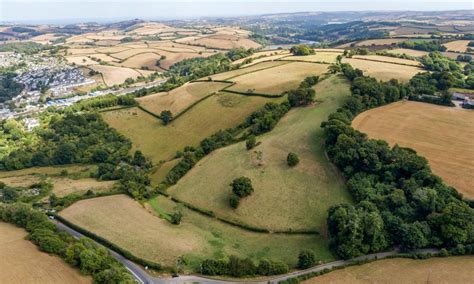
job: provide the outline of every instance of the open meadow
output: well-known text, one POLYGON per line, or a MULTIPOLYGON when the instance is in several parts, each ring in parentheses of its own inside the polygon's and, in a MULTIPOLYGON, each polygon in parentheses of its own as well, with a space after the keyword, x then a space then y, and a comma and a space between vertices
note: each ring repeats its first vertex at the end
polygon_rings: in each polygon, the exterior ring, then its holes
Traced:
POLYGON ((182 86, 168 92, 164 92, 145 96, 136 99, 143 108, 159 116, 162 110, 168 110, 172 112, 173 116, 175 116, 205 97, 209 96, 230 85, 229 83, 213 82, 188 82, 182 86))
POLYGON ((467 198, 474 199, 474 190, 471 183, 474 178, 474 148, 472 144, 474 137, 472 126, 474 122, 474 112, 453 107, 448 107, 416 102, 399 102, 367 111, 357 116, 353 121, 352 125, 357 129, 367 134, 371 138, 386 140, 391 145, 398 144, 403 147, 409 147, 415 150, 421 155, 427 158, 434 173, 442 177, 447 184, 454 187, 467 198))
POLYGON ((215 151, 204 158, 174 186, 168 189, 169 194, 198 207, 214 211, 217 215, 273 230, 304 229, 316 229, 324 235, 327 210, 331 205, 352 202, 339 174, 325 156, 323 147, 324 139, 320 123, 339 107, 350 94, 347 81, 336 77, 330 77, 315 86, 317 103, 308 107, 293 109, 282 119, 272 131, 258 138, 260 144, 249 152, 245 148, 245 143, 238 143, 215 151), (232 209, 229 205, 231 190, 229 185, 231 181, 240 176, 250 177, 255 191, 251 196, 244 198, 237 209, 232 209), (289 152, 296 152, 301 161, 296 167, 290 168, 286 163, 286 158, 289 152), (257 151, 262 153, 262 161, 260 166, 256 158, 257 151))
POLYGON ((353 58, 344 58, 341 62, 351 64, 355 68, 361 69, 365 75, 373 77, 379 80, 388 81, 392 79, 396 79, 402 82, 407 82, 414 76, 418 73, 423 72, 423 69, 416 67, 412 66, 408 66, 390 63, 364 60, 353 58))
POLYGON ((228 90, 240 92, 253 92, 262 94, 279 95, 284 92, 297 88, 298 86, 306 77, 316 75, 321 75, 326 72, 328 65, 323 64, 300 62, 293 62, 283 65, 270 68, 253 73, 244 74, 233 78, 230 80, 236 83, 236 84, 228 88, 228 90))
POLYGON ((401 65, 407 65, 411 66, 420 67, 422 66, 421 62, 413 60, 400 58, 386 56, 376 55, 356 55, 351 58, 362 60, 373 61, 378 62, 391 63, 401 65))
POLYGON ((116 129, 122 134, 132 140, 133 150, 139 149, 156 164, 163 160, 169 160, 175 156, 176 151, 181 150, 186 146, 196 146, 202 140, 220 130, 230 128, 238 125, 249 115, 263 106, 267 102, 276 102, 281 100, 281 98, 276 99, 250 96, 245 96, 226 93, 218 93, 207 98, 197 104, 168 125, 163 125, 161 120, 137 108, 132 108, 106 112, 102 113, 105 120, 110 126, 116 129))
POLYGON ((0 270, 0 282, 5 283, 86 283, 92 283, 91 277, 87 277, 80 274, 79 270, 76 270, 71 267, 60 258, 40 251, 34 244, 25 239, 27 232, 23 229, 7 223, 0 222, 0 257, 1 261, 0 270))
POLYGON ((374 262, 346 268, 334 271, 327 274, 304 281, 302 282, 306 284, 327 283, 338 284, 352 283, 356 284, 361 283, 391 283, 395 284, 402 283, 447 283, 445 284, 470 283, 474 277, 474 256, 453 256, 455 257, 434 258, 423 260, 403 259, 403 258, 379 260, 374 262))
POLYGON ((417 50, 411 49, 395 48, 397 49, 393 49, 385 50, 389 53, 396 54, 405 54, 411 56, 419 57, 430 54, 429 53, 429 52, 417 50))
POLYGON ((155 205, 170 213, 180 209, 184 215, 181 224, 177 226, 153 215, 151 207, 149 212, 138 203, 125 195, 116 195, 80 201, 61 211, 60 215, 68 220, 101 236, 140 257, 158 262, 166 266, 174 266, 178 257, 183 257, 188 267, 198 269, 199 261, 205 258, 217 258, 232 254, 242 257, 249 257, 255 260, 266 258, 285 262, 292 266, 296 264, 298 254, 300 249, 312 249, 320 260, 332 260, 333 258, 321 237, 312 235, 287 235, 256 233, 247 231, 215 220, 184 208, 177 209, 173 202, 163 197, 159 197, 155 205))
POLYGON ((376 39, 364 40, 356 43, 355 46, 360 47, 364 46, 368 46, 389 45, 395 45, 399 43, 408 40, 404 38, 387 38, 385 39, 376 39))
POLYGON ((331 63, 335 63, 338 55, 342 55, 342 52, 326 51, 316 51, 316 55, 300 56, 293 56, 293 55, 282 58, 281 60, 298 61, 315 62, 326 63, 330 64, 331 63))

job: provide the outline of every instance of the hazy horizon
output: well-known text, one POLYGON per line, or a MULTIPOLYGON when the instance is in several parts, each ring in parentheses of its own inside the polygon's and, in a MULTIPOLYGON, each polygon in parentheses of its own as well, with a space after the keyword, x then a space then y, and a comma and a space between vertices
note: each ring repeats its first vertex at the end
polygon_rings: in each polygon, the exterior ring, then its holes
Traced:
POLYGON ((138 18, 146 20, 173 20, 209 17, 221 17, 244 16, 278 13, 355 11, 429 11, 456 10, 473 10, 473 1, 440 1, 418 0, 380 1, 371 0, 365 1, 332 1, 328 0, 316 1, 269 1, 265 0, 249 1, 245 0, 239 1, 231 1, 227 0, 215 1, 190 0, 186 1, 168 1, 158 0, 152 1, 110 0, 90 1, 64 0, 60 1, 42 0, 35 1, 27 0, 0 0, 0 22, 10 22, 36 24, 47 23, 63 24, 89 21, 108 22, 138 18))

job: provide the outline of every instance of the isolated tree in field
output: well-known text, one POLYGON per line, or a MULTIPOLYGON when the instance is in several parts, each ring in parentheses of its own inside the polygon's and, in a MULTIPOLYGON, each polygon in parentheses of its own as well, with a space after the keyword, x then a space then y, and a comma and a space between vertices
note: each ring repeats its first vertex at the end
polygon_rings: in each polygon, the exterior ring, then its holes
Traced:
POLYGON ((294 167, 295 166, 299 163, 299 159, 298 155, 292 152, 290 152, 287 157, 287 163, 290 167, 294 167))
POLYGON ((232 188, 233 193, 239 197, 245 197, 250 195, 254 190, 252 186, 251 180, 247 177, 242 176, 233 180, 231 184, 230 184, 232 188))
POLYGON ((257 142, 256 141, 256 137, 253 135, 251 135, 246 141, 246 149, 249 150, 255 147, 257 142))
POLYGON ((338 55, 336 58, 336 63, 340 64, 342 61, 343 56, 342 55, 338 55))
POLYGON ((298 56, 314 55, 315 53, 314 49, 306 45, 298 45, 290 48, 290 51, 293 55, 298 56))
POLYGON ((171 111, 167 110, 165 110, 160 113, 160 116, 162 120, 164 125, 167 125, 172 119, 172 115, 171 111))
POLYGON ((301 251, 298 257, 298 262, 297 267, 300 269, 306 269, 312 267, 316 262, 316 258, 313 252, 306 250, 305 251, 301 251))

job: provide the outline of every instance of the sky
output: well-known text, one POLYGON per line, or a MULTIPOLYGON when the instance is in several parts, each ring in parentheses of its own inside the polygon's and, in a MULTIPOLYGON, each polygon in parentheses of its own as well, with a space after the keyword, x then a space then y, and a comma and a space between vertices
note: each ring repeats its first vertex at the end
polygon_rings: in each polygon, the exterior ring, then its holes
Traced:
POLYGON ((206 17, 252 15, 289 12, 322 11, 356 11, 369 10, 373 11, 400 10, 425 11, 474 9, 474 0, 376 0, 298 0, 294 1, 244 0, 222 0, 218 1, 200 0, 106 0, 10 0, 0 0, 0 22, 51 23, 71 23, 90 20, 99 21, 110 21, 137 18, 149 20, 163 20, 206 17))

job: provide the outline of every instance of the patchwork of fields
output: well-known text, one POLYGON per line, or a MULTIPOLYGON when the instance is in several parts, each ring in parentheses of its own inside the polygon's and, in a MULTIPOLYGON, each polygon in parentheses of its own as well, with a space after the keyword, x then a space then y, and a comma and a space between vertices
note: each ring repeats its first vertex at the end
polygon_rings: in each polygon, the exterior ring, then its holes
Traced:
POLYGON ((323 142, 323 132, 319 125, 331 112, 335 111, 350 94, 348 84, 344 79, 330 78, 316 85, 316 105, 292 110, 281 120, 274 130, 258 139, 262 143, 250 152, 246 150, 243 142, 215 151, 203 159, 184 177, 174 186, 167 190, 170 194, 199 207, 211 210, 222 216, 273 230, 304 229, 312 228, 324 232, 327 209, 332 205, 344 202, 350 202, 350 198, 339 175, 324 155, 323 142), (235 177, 246 176, 251 178, 255 191, 251 196, 244 199, 235 211, 228 204, 230 193, 229 184, 235 177), (289 168, 286 163, 287 152, 295 152, 300 156, 301 162, 296 168, 289 168), (261 151, 263 155, 263 166, 256 165, 256 151, 261 151))
POLYGON ((25 230, 8 223, 0 222, 0 257, 1 261, 0 270, 0 279, 2 283, 92 283, 92 278, 81 275, 79 271, 72 268, 60 258, 40 251, 34 244, 24 238, 28 235, 25 230))
POLYGON ((434 173, 442 177, 447 184, 453 186, 467 198, 474 199, 474 193, 471 182, 474 178, 474 148, 472 144, 474 137, 472 126, 474 122, 474 112, 466 110, 415 102, 399 102, 364 112, 354 119, 353 126, 373 138, 385 140, 392 145, 397 144, 415 149, 419 154, 427 158, 434 173))

